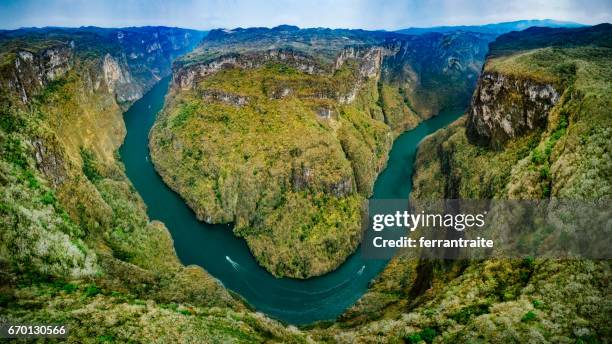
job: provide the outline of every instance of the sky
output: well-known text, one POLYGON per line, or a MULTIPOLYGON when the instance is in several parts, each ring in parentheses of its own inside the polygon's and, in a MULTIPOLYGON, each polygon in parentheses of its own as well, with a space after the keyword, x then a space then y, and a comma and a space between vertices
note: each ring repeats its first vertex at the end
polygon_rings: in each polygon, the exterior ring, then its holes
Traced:
POLYGON ((590 24, 612 21, 612 0, 592 0, 588 1, 568 0, 476 0, 340 0, 334 1, 312 0, 270 0, 266 1, 228 0, 109 0, 102 1, 72 0, 0 0, 0 29, 12 29, 23 27, 61 26, 74 27, 89 25, 104 27, 115 27, 156 25, 173 26, 198 29, 227 28, 261 26, 271 27, 282 24, 289 24, 301 27, 358 28, 373 30, 378 29, 393 30, 410 27, 425 27, 443 25, 474 25, 526 19, 552 19, 590 24))

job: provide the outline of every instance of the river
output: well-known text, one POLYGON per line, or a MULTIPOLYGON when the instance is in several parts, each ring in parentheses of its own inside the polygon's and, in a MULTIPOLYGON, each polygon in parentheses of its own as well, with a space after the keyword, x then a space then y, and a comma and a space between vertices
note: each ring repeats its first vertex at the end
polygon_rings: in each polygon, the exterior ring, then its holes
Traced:
MULTIPOLYGON (((149 155, 148 134, 163 104, 170 78, 164 78, 123 114, 128 133, 120 150, 120 155, 124 163, 127 175, 147 205, 147 211, 150 219, 164 222, 172 236, 177 254, 182 263, 199 265, 223 283, 225 287, 241 295, 257 310, 282 321, 293 324, 307 324, 315 321, 334 319, 355 302, 366 292, 369 283, 387 264, 387 260, 364 259, 358 250, 352 255, 336 270, 320 277, 303 280, 286 278, 278 279, 259 266, 243 240, 234 236, 230 225, 211 225, 198 221, 194 213, 179 196, 166 185, 154 169, 149 155)), ((411 190, 412 167, 418 144, 426 136, 456 120, 463 112, 458 110, 441 113, 435 117, 423 122, 413 130, 403 133, 394 142, 386 168, 379 176, 375 184, 373 198, 380 199, 407 199, 411 190)))

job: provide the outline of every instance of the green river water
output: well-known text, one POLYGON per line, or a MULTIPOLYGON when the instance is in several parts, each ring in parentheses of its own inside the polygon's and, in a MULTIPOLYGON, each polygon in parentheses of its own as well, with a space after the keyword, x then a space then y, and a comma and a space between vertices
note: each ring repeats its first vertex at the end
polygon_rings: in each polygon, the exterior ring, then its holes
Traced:
MULTIPOLYGON (((127 135, 120 152, 129 178, 146 203, 150 219, 164 222, 171 233, 176 251, 182 263, 186 265, 194 264, 202 267, 231 290, 241 295, 257 310, 282 321, 293 324, 305 324, 320 320, 334 319, 363 295, 369 284, 387 264, 388 260, 364 259, 358 249, 336 270, 320 277, 303 280, 284 278, 278 280, 257 264, 244 240, 233 236, 231 225, 211 225, 198 221, 194 213, 177 194, 167 187, 154 169, 149 155, 148 135, 158 113, 162 107, 170 79, 166 77, 125 113, 124 118, 127 129, 127 135)), ((426 136, 454 121, 462 114, 461 109, 442 113, 422 123, 418 127, 399 136, 393 144, 386 169, 377 178, 372 199, 408 199, 411 189, 412 166, 419 142, 426 136)))

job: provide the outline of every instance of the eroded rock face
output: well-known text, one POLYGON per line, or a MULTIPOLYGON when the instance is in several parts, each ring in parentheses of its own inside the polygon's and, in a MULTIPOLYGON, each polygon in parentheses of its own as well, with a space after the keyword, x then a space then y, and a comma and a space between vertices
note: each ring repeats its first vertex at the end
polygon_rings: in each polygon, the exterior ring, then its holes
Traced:
POLYGON ((236 106, 245 106, 248 102, 248 98, 237 94, 226 92, 218 90, 209 89, 203 91, 201 95, 203 99, 217 101, 226 104, 236 106))
POLYGON ((173 85, 185 90, 193 88, 200 79, 217 72, 224 68, 233 67, 243 68, 247 69, 259 67, 269 62, 278 61, 295 68, 300 71, 311 74, 324 72, 324 68, 308 55, 289 49, 275 49, 261 52, 254 52, 243 54, 238 54, 234 53, 225 55, 207 62, 194 64, 185 66, 177 66, 173 73, 173 85))
POLYGON ((365 78, 376 76, 380 70, 382 60, 384 53, 384 49, 381 47, 370 47, 366 48, 362 47, 349 47, 342 50, 336 58, 334 65, 334 71, 340 69, 345 62, 350 59, 357 59, 361 61, 361 65, 359 71, 360 76, 365 78))
POLYGON ((323 119, 327 119, 331 118, 334 113, 333 109, 332 109, 328 107, 320 107, 316 109, 316 112, 319 117, 323 119))
MULTIPOLYGON (((269 62, 277 61, 308 74, 328 74, 333 73, 342 67, 350 59, 355 60, 359 63, 358 77, 354 85, 347 93, 327 92, 322 89, 320 94, 312 95, 316 99, 329 99, 336 100, 343 104, 347 104, 352 102, 365 81, 370 78, 379 78, 383 59, 386 50, 382 47, 348 47, 340 52, 331 67, 321 64, 313 57, 300 52, 288 49, 280 49, 246 53, 242 54, 232 53, 206 62, 187 65, 175 65, 172 84, 174 88, 187 90, 195 88, 199 80, 218 72, 224 68, 236 68, 251 69, 260 67, 269 62)), ((292 90, 287 87, 271 90, 269 96, 273 99, 281 99, 291 94, 292 90)))
POLYGON ((51 82, 59 78, 72 68, 73 62, 73 51, 69 45, 65 44, 62 44, 34 53, 24 50, 17 52, 11 74, 7 81, 7 88, 12 91, 17 93, 24 104, 28 102, 34 93, 51 82))
POLYGON ((105 81, 110 93, 114 93, 117 99, 121 103, 132 102, 142 97, 143 93, 143 87, 133 81, 132 77, 125 61, 121 61, 121 63, 114 57, 109 54, 106 54, 103 60, 102 68, 105 81))
POLYGON ((487 72, 482 75, 472 99, 469 111, 467 127, 468 136, 472 141, 498 149, 508 140, 538 128, 545 127, 550 109, 560 100, 560 92, 555 85, 537 82, 529 79, 523 79, 492 72, 487 72))
POLYGON ((270 91, 269 97, 272 99, 282 99, 292 94, 292 89, 288 87, 280 87, 270 91))
MULTIPOLYGON (((318 189, 317 172, 316 167, 311 167, 302 165, 300 166, 294 166, 291 171, 291 184, 294 191, 301 191, 309 189, 318 189)), ((322 190, 337 197, 345 197, 354 192, 354 178, 350 174, 332 182, 322 183, 322 190)))
POLYGON ((45 143, 43 139, 37 138, 32 141, 32 145, 34 148, 34 155, 38 169, 46 175, 54 186, 59 186, 67 179, 67 172, 65 166, 65 159, 63 158, 58 150, 53 148, 57 146, 57 143, 53 143, 54 145, 50 147, 45 143))
POLYGON ((384 48, 380 47, 362 48, 350 47, 343 50, 336 59, 334 66, 334 71, 339 69, 349 59, 354 59, 359 61, 359 75, 357 81, 352 88, 347 94, 340 94, 338 97, 339 103, 344 104, 351 103, 355 98, 364 81, 370 78, 379 78, 384 54, 384 48))

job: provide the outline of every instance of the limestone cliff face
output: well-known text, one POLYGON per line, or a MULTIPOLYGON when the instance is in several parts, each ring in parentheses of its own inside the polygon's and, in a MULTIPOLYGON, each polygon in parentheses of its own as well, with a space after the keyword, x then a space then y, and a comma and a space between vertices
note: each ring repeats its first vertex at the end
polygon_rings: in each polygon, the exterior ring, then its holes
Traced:
POLYGON ((371 78, 379 79, 380 75, 383 58, 386 52, 386 50, 382 47, 350 47, 342 50, 335 60, 334 67, 334 71, 339 70, 347 60, 351 59, 359 62, 358 73, 358 79, 348 93, 338 95, 338 99, 341 104, 351 103, 355 98, 359 90, 363 85, 364 82, 371 78))
POLYGON ((471 140, 497 148, 499 148, 508 140, 526 133, 537 128, 542 128, 546 125, 549 112, 554 105, 559 101, 562 92, 557 86, 528 79, 523 79, 495 72, 485 72, 481 77, 471 102, 468 114, 467 131, 471 140))
POLYGON ((116 95, 117 99, 120 103, 132 102, 143 96, 143 85, 134 82, 127 65, 124 61, 119 62, 118 59, 107 53, 104 57, 102 67, 104 78, 106 84, 109 92, 116 95))
POLYGON ((476 33, 457 32, 445 34, 433 33, 413 37, 384 45, 390 53, 384 60, 382 79, 391 85, 398 86, 402 89, 406 101, 414 111, 422 118, 428 118, 437 114, 440 110, 452 108, 463 108, 468 105, 471 96, 481 70, 488 50, 487 45, 495 37, 476 33))
POLYGON ((16 93, 24 104, 30 100, 33 94, 53 81, 63 76, 73 65, 73 49, 67 44, 59 44, 33 53, 27 50, 17 50, 13 63, 5 68, 9 69, 8 78, 2 78, 3 87, 16 93))
POLYGON ((359 71, 360 77, 373 77, 377 75, 380 70, 383 55, 385 51, 383 47, 347 47, 341 51, 335 59, 333 71, 339 70, 348 59, 357 59, 362 61, 359 71))
POLYGON ((226 104, 240 107, 248 104, 248 97, 247 97, 232 93, 214 89, 210 89, 206 90, 202 90, 201 97, 206 100, 210 100, 220 102, 226 104))
POLYGON ((86 91, 91 93, 103 91, 111 94, 123 109, 139 98, 158 81, 171 73, 172 60, 190 50, 201 40, 204 34, 198 31, 159 27, 108 29, 92 28, 80 29, 59 29, 53 28, 34 31, 25 30, 5 31, 0 34, 0 51, 5 62, 0 66, 2 76, 1 80, 3 88, 16 95, 26 104, 32 96, 53 81, 57 80, 73 69, 78 68, 78 74, 85 82, 86 91), (32 38, 43 41, 35 45, 28 44, 32 38), (45 35, 49 35, 53 40, 44 40, 45 35))
MULTIPOLYGON (((355 83, 350 87, 348 92, 341 93, 322 90, 313 98, 322 99, 330 99, 345 104, 352 102, 365 81, 370 78, 378 78, 380 75, 383 58, 387 51, 382 47, 348 47, 339 52, 332 66, 321 63, 314 57, 301 52, 289 49, 279 49, 242 53, 232 53, 204 62, 197 62, 186 64, 175 64, 173 74, 172 87, 177 89, 184 90, 194 89, 200 80, 225 68, 232 68, 252 69, 260 67, 270 62, 279 62, 308 74, 317 74, 321 75, 332 74, 340 69, 348 59, 355 61, 359 64, 358 71, 358 77, 355 83)), ((291 94, 292 90, 288 86, 284 88, 270 91, 270 98, 281 99, 291 94)))
POLYGON ((217 72, 223 68, 233 67, 250 69, 259 67, 270 62, 281 62, 309 74, 324 72, 324 67, 317 63, 312 57, 300 52, 289 49, 274 49, 260 52, 251 52, 244 54, 240 54, 234 53, 223 55, 217 58, 200 63, 192 63, 184 65, 180 64, 176 65, 173 74, 173 85, 186 90, 194 87, 200 79, 217 72))
MULTIPOLYGON (((293 164, 291 171, 291 186, 294 191, 303 191, 315 188, 318 183, 316 173, 316 166, 305 166, 302 164, 293 164)), ((354 186, 355 182, 352 175, 346 175, 334 181, 323 182, 322 189, 327 193, 339 197, 346 197, 355 191, 354 186)))

